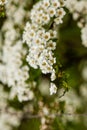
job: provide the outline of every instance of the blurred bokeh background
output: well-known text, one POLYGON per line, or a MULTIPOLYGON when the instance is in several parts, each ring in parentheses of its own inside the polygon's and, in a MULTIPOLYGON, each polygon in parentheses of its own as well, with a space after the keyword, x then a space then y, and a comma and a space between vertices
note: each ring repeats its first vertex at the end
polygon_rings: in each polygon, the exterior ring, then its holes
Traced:
MULTIPOLYGON (((58 78, 56 81, 56 83, 58 87, 58 93, 55 95, 50 96, 49 93, 49 75, 43 75, 40 70, 34 70, 30 67, 31 73, 30 71, 31 77, 31 82, 33 78, 37 83, 36 87, 33 87, 33 91, 35 95, 33 100, 24 102, 19 102, 17 98, 17 97, 11 100, 7 99, 8 104, 5 108, 4 113, 7 113, 12 112, 15 116, 14 118, 7 116, 3 115, 5 116, 0 115, 0 130, 4 129, 5 130, 12 130, 10 129, 17 130, 69 130, 87 130, 87 48, 82 45, 81 34, 81 30, 77 25, 77 21, 74 21, 72 15, 67 8, 64 8, 66 12, 66 14, 61 25, 59 25, 57 29, 58 33, 58 37, 57 46, 55 52, 55 56, 57 60, 57 64, 56 68, 58 72, 58 78), (11 124, 9 122, 11 122, 11 118, 12 118, 12 122, 20 122, 18 126, 14 125, 11 128, 3 125, 4 120, 8 120, 10 121, 6 123, 11 124), (13 112, 15 111, 11 109, 15 109, 19 113, 13 112), (11 107, 9 111, 8 105, 9 106, 11 107)), ((3 27, 5 22, 8 18, 8 16, 5 11, 5 16, 1 17, 0 18, 0 65, 2 62, 1 58, 2 54, 2 49, 4 45, 4 34, 2 30, 3 27)), ((6 96, 2 97, 7 94, 8 96, 10 92, 10 88, 7 85, 2 83, 2 81, 0 81, 0 102, 4 103, 5 101, 2 99, 6 99, 6 96)), ((25 0, 25 9, 27 13, 38 0, 25 0)), ((20 34, 21 33, 23 32, 23 28, 28 19, 28 15, 24 18, 23 25, 16 26, 15 28, 21 28, 20 34)), ((0 105, 1 108, 6 105, 0 105)), ((16 7, 18 6, 20 5, 16 5, 16 7)), ((9 10, 10 12, 10 7, 9 10)), ((1 109, 0 112, 1 114, 1 109)))

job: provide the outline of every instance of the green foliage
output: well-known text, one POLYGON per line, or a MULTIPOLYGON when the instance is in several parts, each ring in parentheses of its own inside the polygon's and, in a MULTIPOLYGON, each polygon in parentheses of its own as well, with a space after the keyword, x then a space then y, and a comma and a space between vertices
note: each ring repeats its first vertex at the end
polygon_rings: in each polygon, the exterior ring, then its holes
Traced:
POLYGON ((26 120, 28 121, 24 120, 22 121, 22 125, 20 126, 18 130, 39 130, 40 124, 40 120, 38 119, 29 119, 31 120, 26 120))
POLYGON ((5 10, 4 6, 0 6, 0 17, 5 17, 5 10))

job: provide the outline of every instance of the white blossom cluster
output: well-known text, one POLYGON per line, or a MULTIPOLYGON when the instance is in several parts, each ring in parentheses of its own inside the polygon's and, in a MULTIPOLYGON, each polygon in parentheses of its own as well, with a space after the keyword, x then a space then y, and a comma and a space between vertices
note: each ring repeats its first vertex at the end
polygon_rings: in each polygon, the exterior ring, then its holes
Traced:
POLYGON ((81 29, 81 35, 82 43, 86 48, 87 46, 87 1, 85 0, 79 0, 81 1, 77 0, 73 0, 71 3, 71 0, 67 0, 66 2, 66 6, 73 15, 73 19, 78 21, 77 25, 78 23, 78 25, 81 29))
MULTIPOLYGON (((29 52, 27 56, 27 60, 30 66, 34 68, 35 69, 40 68, 43 74, 47 74, 50 73, 51 75, 51 81, 54 81, 56 79, 55 68, 54 70, 53 66, 56 62, 56 57, 55 59, 53 51, 56 49, 56 44, 55 40, 57 37, 57 33, 54 29, 50 29, 50 26, 47 30, 44 26, 48 25, 52 22, 53 24, 57 25, 63 22, 62 20, 63 16, 64 18, 65 12, 63 8, 65 2, 63 1, 65 0, 42 0, 34 5, 33 8, 30 13, 30 22, 27 22, 26 25, 25 30, 23 36, 23 41, 26 42, 29 48, 29 52)), ((49 92, 52 94, 56 92, 55 91, 56 89, 49 89, 53 92, 49 92)), ((53 87, 54 88, 54 83, 51 83, 51 88, 53 87)))
POLYGON ((29 78, 29 68, 28 66, 23 64, 23 59, 24 61, 27 52, 25 48, 23 46, 21 39, 20 26, 22 26, 23 22, 24 19, 27 14, 24 9, 23 7, 24 3, 19 3, 23 1, 15 1, 16 3, 12 2, 14 1, 10 0, 9 2, 10 3, 6 5, 7 15, 8 18, 7 19, 4 24, 2 28, 2 33, 4 33, 4 41, 1 42, 5 45, 3 45, 1 59, 2 63, 0 63, 0 81, 4 84, 9 85, 7 86, 11 88, 10 97, 10 98, 14 98, 16 96, 18 97, 19 101, 24 101, 33 99, 34 95, 32 91, 31 90, 31 84, 36 85, 33 83, 26 83, 26 82, 29 78), (16 5, 17 2, 19 9, 16 5), (18 27, 15 27, 16 26, 18 27))
POLYGON ((33 24, 34 23, 35 24, 36 22, 36 24, 41 26, 46 24, 50 22, 51 18, 55 18, 53 19, 54 21, 54 23, 59 24, 63 22, 62 19, 64 17, 65 13, 64 9, 61 7, 63 7, 65 3, 64 0, 43 0, 34 5, 32 11, 31 9, 30 18, 33 24))
MULTIPOLYGON (((6 5, 6 9, 7 17, 11 18, 13 22, 13 24, 17 24, 23 26, 23 21, 25 17, 25 16, 29 15, 27 11, 26 12, 24 8, 26 5, 26 1, 20 0, 21 1, 17 0, 13 1, 14 0, 9 0, 9 1, 6 5)), ((10 21, 9 20, 9 22, 10 22, 10 21)), ((10 23, 9 24, 10 26, 10 23)))
POLYGON ((24 41, 25 39, 29 47, 29 55, 27 56, 27 60, 32 67, 36 69, 38 68, 38 65, 42 71, 42 73, 46 74, 47 73, 53 73, 51 74, 55 73, 52 66, 53 66, 53 65, 56 61, 56 60, 53 56, 52 49, 53 51, 56 47, 56 42, 52 41, 53 38, 56 38, 56 32, 51 30, 47 31, 43 28, 38 29, 38 27, 34 25, 32 25, 28 23, 27 24, 25 28, 24 37, 24 41), (37 27, 33 29, 34 26, 37 27), (52 38, 51 36, 52 34, 52 38))
POLYGON ((0 0, 0 6, 6 5, 5 4, 9 1, 7 0, 0 0))
POLYGON ((13 127, 18 127, 20 124, 21 119, 22 115, 21 111, 17 111, 13 108, 12 107, 8 107, 8 102, 7 101, 9 97, 8 93, 4 91, 3 87, 0 83, 0 130, 4 129, 5 130, 12 130, 13 127))

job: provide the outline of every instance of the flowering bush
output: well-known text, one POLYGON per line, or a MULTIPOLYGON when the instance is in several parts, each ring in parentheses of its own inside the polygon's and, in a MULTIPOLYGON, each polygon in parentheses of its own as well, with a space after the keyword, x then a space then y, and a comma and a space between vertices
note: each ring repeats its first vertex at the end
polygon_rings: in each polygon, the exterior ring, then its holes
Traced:
POLYGON ((87 45, 87 5, 87 0, 73 0, 71 3, 71 0, 19 0, 0 0, 0 130, 4 129, 7 130, 31 130, 33 127, 33 130, 68 130, 73 129, 78 130, 87 129, 87 120, 85 116, 87 112, 87 108, 85 105, 87 102, 87 45))

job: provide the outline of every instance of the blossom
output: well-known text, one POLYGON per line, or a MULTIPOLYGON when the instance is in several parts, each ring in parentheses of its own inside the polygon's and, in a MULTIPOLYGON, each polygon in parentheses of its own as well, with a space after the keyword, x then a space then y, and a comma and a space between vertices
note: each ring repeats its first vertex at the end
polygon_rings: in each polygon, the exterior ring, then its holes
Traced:
POLYGON ((50 95, 55 94, 57 92, 57 88, 55 84, 53 83, 51 83, 50 88, 50 95))
MULTIPOLYGON (((31 9, 30 18, 32 22, 32 23, 36 23, 36 24, 41 26, 46 24, 50 22, 50 19, 54 17, 54 19, 59 18, 61 17, 61 21, 62 21, 62 19, 65 14, 65 12, 62 7, 63 7, 65 2, 63 1, 65 0, 60 1, 62 0, 53 0, 55 1, 51 0, 43 0, 34 5, 32 11, 31 9), (64 12, 58 15, 57 10, 61 10, 62 8, 62 12, 64 12)), ((59 25, 60 23, 61 22, 58 23, 59 25)), ((54 21, 55 23, 55 20, 54 21)))
MULTIPOLYGON (((27 56, 27 60, 30 65, 31 66, 35 68, 36 70, 39 66, 40 68, 44 74, 49 73, 53 72, 52 71, 52 66, 55 62, 56 64, 55 58, 53 58, 53 54, 52 49, 53 51, 56 47, 56 43, 49 39, 53 39, 55 36, 55 31, 51 30, 49 31, 45 31, 45 29, 43 28, 38 29, 38 28, 34 30, 33 28, 31 31, 27 31, 29 30, 26 31, 26 30, 27 25, 26 25, 24 34, 23 38, 24 36, 24 39, 28 45, 30 49, 29 50, 29 55, 27 56), (33 33, 34 31, 34 37, 32 37, 30 36, 32 31, 33 33), (52 38, 51 36, 52 34, 52 38), (28 39, 27 37, 28 35, 28 39)), ((32 24, 31 27, 33 26, 32 24)))
POLYGON ((13 108, 10 106, 9 107, 8 101, 9 97, 9 93, 5 91, 4 90, 4 86, 0 84, 0 130, 2 129, 11 130, 12 130, 13 127, 18 127, 20 124, 21 119, 22 115, 22 112, 18 110, 18 111, 13 108))
MULTIPOLYGON (((31 89, 33 82, 31 84, 30 81, 28 83, 25 81, 29 80, 29 76, 30 78, 29 72, 29 68, 27 64, 24 64, 24 60, 27 53, 26 47, 25 49, 23 46, 23 44, 21 38, 21 32, 20 34, 23 25, 24 19, 25 18, 27 13, 24 8, 24 2, 20 3, 20 1, 17 1, 17 0, 13 2, 12 0, 9 0, 8 4, 6 6, 7 14, 7 18, 2 28, 1 32, 4 33, 4 37, 2 50, 3 54, 2 52, 0 59, 1 58, 2 63, 0 63, 0 80, 1 82, 9 87, 10 87, 10 89, 9 98, 12 99, 16 97, 17 96, 19 101, 21 102, 23 101, 32 100, 34 98, 34 94, 31 89), (18 6, 15 5, 17 4, 18 6), (10 8, 10 12, 9 10, 10 8)), ((35 28, 34 26, 33 28, 35 28)))
POLYGON ((55 59, 54 54, 53 52, 56 48, 56 43, 54 39, 57 39, 57 32, 52 28, 51 30, 50 27, 47 31, 46 28, 43 26, 49 24, 52 18, 53 20, 53 24, 57 24, 57 25, 63 22, 63 20, 62 20, 65 14, 65 12, 63 8, 64 4, 64 0, 42 0, 35 4, 31 10, 30 15, 30 22, 27 22, 24 30, 23 37, 23 42, 27 44, 29 48, 29 52, 26 59, 30 66, 34 68, 35 69, 40 68, 40 69, 43 74, 47 74, 50 73, 51 75, 51 81, 54 81, 56 78, 56 73, 53 66, 56 62, 56 57, 55 59))
POLYGON ((8 1, 9 0, 0 0, 0 5, 5 5, 8 1))

